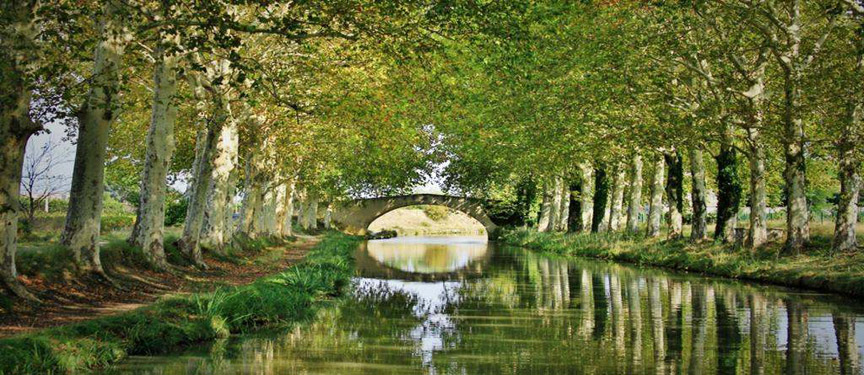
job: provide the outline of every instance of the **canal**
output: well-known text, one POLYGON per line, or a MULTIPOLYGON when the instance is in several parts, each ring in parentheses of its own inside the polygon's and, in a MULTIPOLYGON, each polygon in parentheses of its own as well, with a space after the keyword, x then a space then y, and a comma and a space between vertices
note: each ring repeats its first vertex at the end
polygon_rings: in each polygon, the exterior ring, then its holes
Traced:
POLYGON ((132 358, 105 372, 114 374, 584 374, 861 374, 864 337, 864 304, 851 298, 586 260, 557 258, 485 242, 485 237, 403 238, 369 241, 357 250, 354 286, 350 295, 319 311, 314 320, 286 331, 263 333, 217 343, 174 356, 132 358))

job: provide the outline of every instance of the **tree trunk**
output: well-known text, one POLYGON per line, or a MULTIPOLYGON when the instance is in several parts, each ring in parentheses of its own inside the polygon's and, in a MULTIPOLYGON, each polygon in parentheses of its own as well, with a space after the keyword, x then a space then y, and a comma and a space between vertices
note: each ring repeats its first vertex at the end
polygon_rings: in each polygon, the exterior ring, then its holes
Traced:
POLYGON ((637 152, 634 155, 631 161, 630 176, 630 185, 628 199, 627 222, 626 230, 630 233, 637 233, 639 224, 639 215, 642 209, 642 174, 643 164, 641 155, 637 152))
POLYGON ((200 144, 200 149, 193 178, 183 233, 179 245, 180 251, 197 266, 202 268, 206 268, 201 251, 200 241, 204 218, 204 212, 207 206, 207 197, 211 186, 218 139, 229 112, 224 101, 217 100, 213 117, 208 121, 205 137, 199 138, 200 144))
MULTIPOLYGON (((39 300, 23 286, 18 279, 16 264, 18 220, 21 209, 19 198, 25 149, 29 138, 42 127, 33 123, 29 117, 31 94, 15 61, 0 61, 0 67, 5 70, 9 69, 17 73, 10 76, 8 81, 2 83, 10 92, 4 93, 9 99, 8 103, 4 101, 2 116, 0 120, 0 153, 0 224, 2 228, 0 235, 0 281, 4 287, 18 297, 35 302, 39 300)), ((30 14, 22 9, 21 12, 30 14)), ((29 25, 28 21, 23 25, 29 25)))
POLYGON ((257 185, 253 177, 247 185, 242 206, 241 225, 238 230, 246 236, 254 238, 259 234, 261 227, 259 218, 262 205, 262 192, 260 186, 257 185))
POLYGON ((560 221, 561 206, 563 198, 562 195, 562 180, 560 177, 556 177, 552 180, 553 182, 551 188, 552 199, 550 216, 549 231, 559 231, 561 226, 560 221))
POLYGON ((651 182, 647 231, 648 237, 660 237, 663 209, 663 201, 665 169, 665 160, 661 154, 654 162, 653 171, 651 178, 651 182))
POLYGON ((737 221, 737 216, 740 206, 742 188, 740 178, 738 172, 738 160, 736 151, 731 143, 731 135, 724 136, 724 141, 716 158, 718 171, 717 176, 718 195, 717 212, 717 221, 714 238, 720 240, 725 243, 732 243, 735 239, 735 229, 737 221))
POLYGON ((276 222, 276 230, 275 234, 280 237, 286 237, 291 235, 291 216, 293 209, 293 182, 286 182, 277 187, 275 216, 276 222))
POLYGON ((622 222, 622 215, 626 175, 622 165, 616 165, 614 175, 612 181, 610 211, 607 231, 612 232, 617 231, 620 229, 622 222))
POLYGON ((692 184, 692 189, 691 196, 693 209, 691 239, 694 242, 700 242, 706 239, 707 231, 706 185, 704 159, 702 150, 692 146, 689 151, 690 165, 692 184))
POLYGON ((581 173, 580 206, 581 229, 579 228, 581 232, 585 233, 590 232, 592 227, 594 191, 594 170, 589 163, 583 163, 580 165, 581 173))
POLYGON ((565 198, 564 197, 564 179, 560 177, 555 177, 554 196, 553 194, 554 199, 552 202, 552 230, 559 233, 564 227, 561 215, 564 205, 565 198))
POLYGON ((837 208, 837 212, 832 249, 836 251, 849 251, 857 249, 856 226, 858 211, 858 205, 861 183, 861 178, 859 172, 860 163, 855 154, 856 143, 852 129, 861 129, 864 108, 859 104, 851 111, 849 123, 844 129, 843 138, 838 145, 839 157, 839 173, 841 188, 837 208))
POLYGON ((538 225, 538 232, 550 232, 553 227, 553 210, 554 192, 552 187, 553 183, 552 180, 548 180, 544 183, 543 190, 543 195, 539 214, 538 225))
POLYGON ((276 208, 278 207, 275 191, 270 185, 270 181, 264 183, 266 187, 258 208, 256 211, 256 221, 258 224, 256 225, 259 230, 259 235, 271 236, 276 234, 277 229, 276 220, 276 208))
POLYGON ((594 194, 592 219, 591 226, 591 231, 595 233, 602 229, 602 224, 604 221, 607 205, 609 198, 609 183, 605 168, 600 167, 594 170, 594 184, 595 190, 594 194))
POLYGON ((81 271, 95 274, 105 277, 99 253, 100 222, 103 204, 105 161, 109 131, 119 112, 120 65, 126 41, 121 21, 117 17, 114 2, 105 2, 103 19, 100 24, 101 39, 96 46, 90 90, 80 113, 76 151, 70 190, 70 197, 64 231, 61 237, 61 244, 72 250, 75 260, 81 271))
POLYGON ((682 219, 683 205, 683 162, 680 152, 675 152, 664 156, 667 164, 668 170, 666 188, 666 193, 669 204, 668 220, 670 229, 669 238, 678 238, 682 236, 683 218, 682 219))
POLYGON ((561 193, 562 197, 561 202, 558 218, 559 224, 558 231, 563 232, 567 232, 568 230, 570 207, 571 200, 572 194, 570 190, 570 185, 566 180, 561 179, 561 193))
POLYGON ((293 216, 295 209, 295 191, 294 193, 295 185, 293 181, 286 185, 286 199, 284 203, 285 205, 285 214, 286 212, 285 220, 281 223, 283 236, 293 236, 293 228, 292 226, 293 216))
POLYGON ((326 208, 323 221, 324 227, 326 230, 332 229, 332 207, 329 203, 326 208))
POLYGON ((787 237, 784 249, 786 253, 798 254, 804 247, 810 236, 809 219, 809 213, 806 195, 806 183, 805 134, 803 121, 801 117, 799 80, 800 74, 790 71, 785 78, 784 147, 786 164, 784 174, 787 203, 787 237))
POLYGON ((30 54, 35 52, 32 44, 38 31, 33 19, 34 14, 30 4, 23 2, 14 2, 9 6, 4 8, 4 20, 7 21, 10 39, 0 40, 0 47, 16 58, 0 60, 0 71, 4 72, 4 79, 0 84, 3 89, 2 113, 0 113, 0 177, 0 254, 0 286, 20 298, 34 302, 40 301, 22 285, 18 278, 16 263, 18 220, 21 209, 19 197, 26 144, 35 132, 42 130, 40 125, 32 121, 29 114, 32 96, 26 76, 27 65, 34 57, 30 54), (8 44, 14 43, 14 48, 8 44))
POLYGON ((317 230, 318 203, 318 198, 312 193, 307 193, 308 198, 305 212, 304 213, 305 218, 304 223, 304 229, 308 231, 317 230))
POLYGON ((232 229, 231 221, 232 212, 231 207, 234 196, 234 185, 237 174, 236 169, 238 161, 239 140, 238 125, 235 119, 230 119, 221 130, 216 150, 209 194, 207 201, 207 210, 205 214, 205 223, 201 241, 202 246, 218 253, 222 253, 226 244, 230 238, 232 229))
POLYGON ((748 140, 750 151, 749 159, 750 169, 750 225, 748 238, 748 244, 751 249, 756 249, 767 243, 767 206, 765 162, 765 151, 760 139, 759 130, 754 128, 748 129, 748 140))
POLYGON ((177 89, 176 74, 176 56, 165 51, 166 47, 160 46, 157 50, 157 61, 154 74, 154 95, 151 120, 146 142, 147 146, 136 221, 129 242, 141 247, 151 264, 159 269, 166 269, 168 265, 164 249, 164 231, 165 199, 167 187, 167 174, 175 147, 174 140, 174 129, 177 112, 175 97, 177 89))
MULTIPOLYGON (((838 204, 838 210, 832 246, 834 251, 849 251, 857 249, 857 243, 855 226, 857 221, 858 206, 857 204, 860 192, 861 178, 857 170, 857 162, 853 160, 854 156, 848 155, 844 155, 841 161, 840 170, 841 189, 838 204)), ((849 149, 848 153, 853 152, 849 149)))

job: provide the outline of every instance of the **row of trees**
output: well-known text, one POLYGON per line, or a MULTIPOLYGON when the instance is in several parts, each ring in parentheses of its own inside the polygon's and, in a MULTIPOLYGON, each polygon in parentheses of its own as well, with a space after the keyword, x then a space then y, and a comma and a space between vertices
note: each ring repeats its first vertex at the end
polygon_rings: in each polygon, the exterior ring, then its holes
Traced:
POLYGON ((759 248, 767 239, 767 206, 786 206, 787 252, 799 253, 809 241, 809 208, 815 191, 839 191, 834 249, 855 249, 855 223, 860 185, 864 51, 862 4, 859 0, 746 0, 653 2, 633 1, 405 1, 396 3, 367 0, 293 2, 61 1, 53 3, 13 0, 2 4, 2 108, 0 168, 0 275, 5 286, 20 297, 35 299, 16 279, 15 260, 22 161, 27 140, 50 122, 66 122, 77 146, 67 219, 62 238, 83 274, 108 279, 98 256, 103 192, 106 188, 135 203, 137 220, 129 242, 141 247, 154 267, 165 268, 164 204, 169 184, 186 186, 188 208, 179 247, 190 260, 203 267, 202 248, 223 252, 236 236, 283 235, 290 229, 290 213, 298 206, 302 223, 312 225, 320 202, 403 191, 440 172, 449 190, 508 201, 522 216, 539 202, 541 230, 638 230, 641 211, 647 201, 648 234, 659 235, 664 212, 673 237, 681 235, 686 207, 691 205, 694 240, 707 237, 707 196, 718 196, 716 238, 731 242, 740 206, 750 205, 749 246, 759 248), (237 221, 233 207, 242 198, 237 221))
POLYGON ((100 221, 105 187, 136 206, 136 221, 128 242, 140 247, 155 269, 167 269, 164 221, 166 196, 170 184, 186 186, 188 207, 179 249, 194 263, 203 268, 202 247, 217 252, 231 246, 234 236, 284 235, 289 232, 295 196, 300 198, 301 223, 310 227, 316 218, 319 201, 360 194, 406 188, 417 182, 429 159, 422 144, 433 141, 428 131, 404 120, 409 101, 389 102, 386 93, 408 87, 398 80, 400 63, 437 47, 454 31, 478 26, 483 15, 508 10, 506 5, 459 2, 453 4, 419 1, 393 3, 363 0, 294 2, 252 1, 248 2, 155 0, 50 2, 14 0, 2 4, 2 93, 0 217, 0 276, 6 289, 26 300, 37 298, 18 282, 15 263, 22 163, 28 139, 52 122, 65 122, 76 147, 68 213, 60 242, 70 250, 82 275, 110 282, 100 259, 100 221), (234 222, 234 201, 242 196, 239 224, 234 222))
POLYGON ((636 229, 638 215, 647 201, 647 233, 657 237, 664 212, 673 238, 682 234, 683 209, 691 205, 694 241, 707 237, 706 197, 717 195, 716 239, 734 241, 737 213, 745 205, 750 207, 747 242, 754 249, 766 244, 768 236, 767 207, 786 207, 786 253, 800 253, 809 241, 810 211, 815 192, 837 191, 833 248, 837 251, 855 250, 862 150, 864 85, 864 28, 861 1, 727 0, 722 1, 628 2, 581 4, 538 3, 525 13, 526 35, 505 45, 478 43, 460 46, 465 52, 450 71, 472 69, 470 83, 462 83, 457 98, 448 102, 461 119, 440 122, 452 160, 445 174, 454 188, 518 200, 518 188, 508 181, 530 179, 544 186, 539 230, 563 230, 568 221, 573 230, 636 229))

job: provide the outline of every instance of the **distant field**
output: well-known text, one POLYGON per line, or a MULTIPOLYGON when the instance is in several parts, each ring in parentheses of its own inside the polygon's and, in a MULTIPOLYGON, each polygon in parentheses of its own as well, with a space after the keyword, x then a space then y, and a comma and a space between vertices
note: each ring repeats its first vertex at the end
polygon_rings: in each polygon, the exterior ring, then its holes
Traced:
POLYGON ((460 235, 471 234, 486 234, 483 226, 474 219, 464 213, 439 206, 412 206, 392 211, 378 218, 370 225, 369 230, 375 232, 386 230, 394 230, 400 236, 460 235))

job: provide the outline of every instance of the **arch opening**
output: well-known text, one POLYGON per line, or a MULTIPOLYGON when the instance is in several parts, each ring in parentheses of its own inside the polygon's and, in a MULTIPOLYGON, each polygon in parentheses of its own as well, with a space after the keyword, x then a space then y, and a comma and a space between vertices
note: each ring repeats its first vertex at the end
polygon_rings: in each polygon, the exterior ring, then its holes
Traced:
POLYGON ((483 223, 468 213, 442 205, 428 204, 419 204, 396 208, 386 212, 372 219, 365 231, 371 233, 377 233, 385 231, 394 231, 399 237, 422 236, 488 236, 487 230, 483 223))

